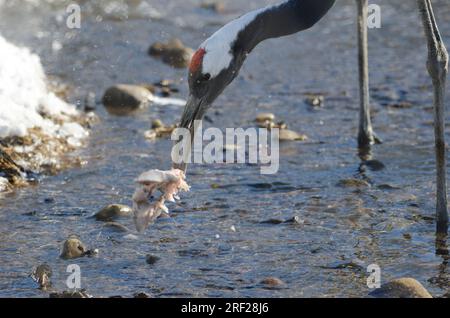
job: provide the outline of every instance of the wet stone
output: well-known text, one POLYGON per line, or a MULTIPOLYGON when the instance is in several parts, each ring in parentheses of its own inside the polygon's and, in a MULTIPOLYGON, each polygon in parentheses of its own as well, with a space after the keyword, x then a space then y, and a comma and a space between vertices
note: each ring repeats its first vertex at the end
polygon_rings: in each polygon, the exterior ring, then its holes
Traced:
POLYGON ((173 132, 176 128, 176 125, 166 126, 160 121, 156 121, 152 123, 152 129, 145 132, 144 135, 145 138, 150 140, 154 140, 160 138, 167 138, 171 136, 173 132))
POLYGON ((221 1, 206 1, 202 3, 201 3, 200 7, 204 9, 212 11, 216 13, 224 13, 225 11, 225 4, 221 1))
POLYGON ((412 278, 400 278, 387 283, 382 285, 381 288, 377 289, 368 295, 377 298, 432 298, 432 296, 425 288, 421 283, 416 280, 412 278))
POLYGON ((337 262, 337 263, 326 266, 321 267, 325 269, 342 270, 363 271, 365 270, 363 265, 359 264, 359 262, 351 261, 349 262, 337 262))
POLYGON ((38 283, 41 289, 45 289, 51 286, 51 283, 50 279, 52 275, 52 270, 50 266, 48 264, 44 263, 44 264, 39 265, 33 272, 31 277, 38 283))
POLYGON ((279 140, 282 141, 304 141, 308 139, 308 138, 306 135, 302 135, 294 131, 293 131, 286 129, 281 129, 279 132, 279 140))
POLYGON ((389 108, 398 109, 408 109, 413 107, 413 104, 411 102, 405 101, 399 101, 401 102, 393 103, 388 105, 389 108))
POLYGON ((22 179, 24 169, 14 162, 14 161, 6 152, 2 150, 1 145, 0 148, 0 177, 7 179, 11 184, 15 184, 20 182, 22 179))
POLYGON ((393 185, 387 184, 381 184, 377 186, 378 189, 383 190, 398 190, 401 188, 393 185))
POLYGON ((289 224, 303 225, 305 224, 305 220, 301 219, 299 216, 295 216, 285 221, 284 223, 289 224))
POLYGON ((261 280, 260 284, 266 286, 264 287, 274 288, 282 286, 286 284, 280 279, 275 277, 268 277, 261 280))
POLYGON ((71 291, 55 292, 50 294, 49 297, 50 298, 93 298, 93 296, 88 294, 85 290, 81 290, 77 291, 71 291))
POLYGON ((103 97, 102 101, 104 105, 108 112, 112 114, 121 116, 130 114, 132 112, 142 108, 149 104, 149 101, 151 96, 151 92, 143 86, 123 84, 118 84, 107 89, 103 97))
POLYGON ((386 168, 385 167, 385 166, 381 161, 377 160, 368 160, 363 163, 364 165, 365 166, 372 171, 380 171, 386 168))
POLYGON ((191 59, 194 52, 191 48, 185 46, 180 40, 175 38, 166 43, 158 42, 155 43, 150 47, 148 52, 150 56, 161 59, 164 63, 169 65, 175 68, 184 68, 188 67, 191 59))
POLYGON ((97 221, 105 221, 107 222, 112 221, 121 217, 128 217, 132 216, 133 213, 131 208, 125 205, 116 204, 112 204, 105 207, 95 214, 94 216, 97 221))
POLYGON ((284 223, 284 221, 280 219, 279 219, 274 218, 270 219, 260 222, 260 224, 261 224, 278 225, 284 223))
POLYGON ((94 92, 90 92, 86 95, 84 103, 84 111, 86 112, 90 112, 95 111, 96 107, 96 96, 94 92))
POLYGON ((159 261, 160 259, 160 257, 153 255, 149 254, 147 255, 146 256, 146 263, 150 265, 152 265, 159 261))
POLYGON ((324 97, 323 95, 315 94, 307 94, 306 98, 305 99, 305 103, 313 107, 322 107, 324 103, 324 97))
POLYGON ((129 229, 125 226, 117 222, 107 222, 107 223, 103 225, 105 226, 103 227, 108 228, 117 232, 125 233, 129 232, 129 229))
POLYGON ((62 258, 67 260, 68 259, 73 259, 85 256, 87 251, 87 250, 84 244, 75 236, 70 236, 63 244, 62 250, 60 256, 62 258))
POLYGON ((275 120, 275 115, 272 113, 259 113, 256 118, 256 122, 261 123, 265 123, 267 121, 271 122, 275 120))
POLYGON ((151 295, 148 294, 144 292, 138 292, 140 293, 135 293, 133 296, 133 298, 151 298, 151 295))
POLYGON ((161 120, 160 119, 156 119, 152 121, 151 127, 152 129, 156 129, 161 128, 165 126, 161 120))
POLYGON ((343 179, 338 182, 337 186, 345 188, 361 188, 370 187, 370 185, 367 181, 358 179, 343 179))

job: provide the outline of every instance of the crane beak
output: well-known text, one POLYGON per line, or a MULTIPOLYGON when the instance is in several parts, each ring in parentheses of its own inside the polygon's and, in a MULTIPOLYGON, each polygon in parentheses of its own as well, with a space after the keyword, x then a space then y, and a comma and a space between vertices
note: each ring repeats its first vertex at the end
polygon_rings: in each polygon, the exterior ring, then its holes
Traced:
MULTIPOLYGON (((190 130, 191 142, 192 144, 195 132, 194 121, 202 119, 206 111, 207 107, 205 105, 204 98, 197 98, 191 94, 189 97, 183 112, 179 128, 184 128, 190 130)), ((179 164, 173 164, 173 168, 181 170, 186 172, 187 167, 187 163, 181 163, 179 164)))
POLYGON ((192 95, 190 95, 184 109, 180 124, 180 128, 192 129, 195 120, 200 120, 202 119, 206 109, 204 106, 204 98, 198 98, 192 95))

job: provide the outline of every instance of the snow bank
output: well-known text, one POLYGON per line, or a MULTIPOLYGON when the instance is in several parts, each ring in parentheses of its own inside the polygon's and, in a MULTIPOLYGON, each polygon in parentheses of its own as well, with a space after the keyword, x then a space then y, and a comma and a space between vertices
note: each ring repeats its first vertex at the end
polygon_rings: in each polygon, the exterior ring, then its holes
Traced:
MULTIPOLYGON (((88 132, 80 123, 86 123, 88 118, 84 116, 72 105, 65 102, 48 89, 46 77, 38 55, 33 54, 26 48, 20 48, 8 42, 0 34, 0 138, 5 142, 2 149, 10 155, 15 164, 28 171, 54 173, 70 165, 70 160, 63 158, 65 154, 81 145, 84 138, 88 137, 88 132)), ((17 180, 8 175, 8 163, 0 161, 0 192, 6 191, 11 188, 8 182, 19 185, 22 180, 17 180)))
POLYGON ((12 136, 26 136, 29 128, 41 128, 43 133, 52 136, 63 136, 69 138, 74 138, 78 140, 87 136, 87 131, 74 121, 71 125, 68 130, 65 123, 62 128, 57 122, 70 122, 78 113, 74 106, 66 103, 47 89, 46 78, 39 57, 25 48, 20 48, 13 45, 0 36, 0 138, 12 136))

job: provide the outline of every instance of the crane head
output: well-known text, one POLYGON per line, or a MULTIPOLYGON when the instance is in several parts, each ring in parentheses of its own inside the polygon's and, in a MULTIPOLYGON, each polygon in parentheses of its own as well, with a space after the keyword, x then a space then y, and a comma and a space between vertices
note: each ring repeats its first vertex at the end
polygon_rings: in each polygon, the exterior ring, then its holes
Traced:
POLYGON ((204 45, 199 48, 194 54, 189 67, 189 88, 190 94, 181 119, 180 127, 185 128, 190 128, 193 124, 194 120, 201 120, 208 109, 215 100, 234 79, 237 75, 243 63, 242 54, 231 51, 229 46, 225 47, 217 46, 213 47, 204 45))

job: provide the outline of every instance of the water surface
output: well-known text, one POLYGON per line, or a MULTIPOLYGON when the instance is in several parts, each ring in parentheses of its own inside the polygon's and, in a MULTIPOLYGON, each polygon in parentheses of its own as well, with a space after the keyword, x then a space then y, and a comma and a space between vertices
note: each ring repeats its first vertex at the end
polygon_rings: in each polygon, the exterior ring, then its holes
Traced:
MULTIPOLYGON (((434 197, 435 193, 431 82, 425 69, 426 47, 414 1, 380 1, 383 12, 382 29, 370 31, 370 55, 374 129, 385 142, 374 149, 374 158, 386 166, 380 171, 361 169, 356 147, 358 109, 355 8, 354 1, 340 1, 324 19, 311 30, 290 37, 264 42, 252 53, 235 82, 216 103, 209 116, 214 123, 205 123, 206 127, 249 127, 258 112, 273 112, 292 129, 310 136, 308 142, 282 144, 279 174, 262 177, 258 166, 240 165, 191 165, 188 177, 192 189, 177 206, 172 206, 173 218, 160 221, 134 240, 108 229, 89 217, 105 205, 113 203, 129 204, 134 187, 133 180, 142 171, 152 168, 169 168, 171 142, 167 140, 147 141, 143 135, 155 117, 171 123, 179 119, 182 110, 175 106, 154 106, 128 117, 109 116, 99 105, 97 113, 101 121, 94 126, 86 146, 73 154, 88 163, 51 177, 43 177, 40 184, 3 196, 0 202, 0 296, 29 297, 47 297, 28 276, 36 265, 46 262, 53 267, 55 289, 64 290, 65 270, 70 262, 81 265, 84 289, 96 296, 130 295, 142 291, 158 296, 221 297, 359 297, 368 295, 366 266, 375 263, 382 267, 382 281, 407 276, 419 279, 436 297, 448 292, 450 272, 447 259, 435 253, 434 197), (65 261, 58 259, 61 244, 69 234, 77 234, 88 245, 101 251, 97 257, 65 261), (303 101, 307 92, 325 94, 324 108, 313 109, 303 101), (358 189, 338 187, 339 181, 348 178, 365 179, 371 186, 358 189), (268 289, 258 283, 268 276, 278 277, 286 283, 282 288, 268 289), (303 225, 260 223, 269 219, 286 220, 294 216, 306 221, 303 225), (154 266, 145 263, 147 253, 162 258, 154 266), (413 106, 402 110, 388 105, 409 102, 413 106)), ((227 13, 221 16, 198 7, 199 1, 153 0, 143 7, 132 7, 141 1, 129 1, 130 6, 110 7, 123 1, 84 1, 81 30, 67 30, 64 22, 65 6, 61 4, 24 5, 22 1, 6 1, 0 12, 0 32, 11 41, 28 46, 41 55, 47 72, 72 86, 71 101, 75 103, 91 91, 100 96, 109 85, 117 83, 151 83, 166 78, 175 80, 181 91, 176 97, 187 97, 186 71, 173 69, 147 56, 146 49, 155 41, 178 37, 194 49, 221 24, 242 13, 277 1, 226 1, 227 13)), ((450 6, 444 1, 434 1, 445 41, 450 43, 450 6)), ((132 219, 119 221, 133 229, 132 219)))

